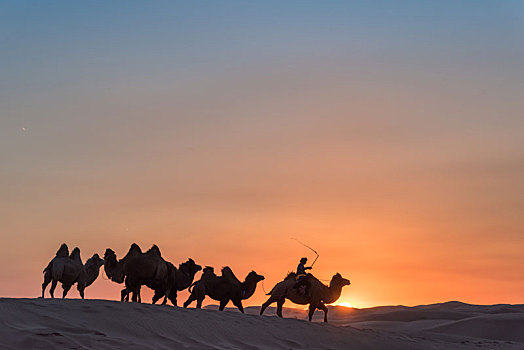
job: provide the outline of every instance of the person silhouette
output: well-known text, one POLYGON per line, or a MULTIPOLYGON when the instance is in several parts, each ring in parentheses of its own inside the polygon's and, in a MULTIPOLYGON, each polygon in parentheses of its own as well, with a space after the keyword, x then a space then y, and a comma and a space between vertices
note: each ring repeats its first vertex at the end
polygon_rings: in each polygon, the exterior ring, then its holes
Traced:
POLYGON ((301 258, 300 262, 297 267, 297 277, 302 277, 300 276, 306 275, 306 270, 312 269, 312 267, 306 267, 305 264, 307 263, 307 259, 308 258, 305 257, 301 258))
POLYGON ((308 291, 307 292, 307 287, 305 283, 304 282, 304 278, 307 274, 306 270, 309 270, 313 268, 310 266, 305 266, 306 262, 307 264, 307 257, 302 257, 297 267, 297 271, 296 276, 297 281, 294 287, 296 289, 297 289, 299 294, 302 295, 306 295, 308 291))

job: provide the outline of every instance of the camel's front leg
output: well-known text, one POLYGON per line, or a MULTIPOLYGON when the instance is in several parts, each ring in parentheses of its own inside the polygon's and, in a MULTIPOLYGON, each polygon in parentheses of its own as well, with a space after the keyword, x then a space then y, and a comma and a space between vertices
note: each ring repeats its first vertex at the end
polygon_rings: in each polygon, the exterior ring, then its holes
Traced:
POLYGON ((165 293, 164 295, 164 299, 163 300, 162 305, 165 305, 167 302, 169 293, 172 291, 168 288, 165 293))
POLYGON ((121 301, 124 302, 128 302, 129 300, 129 293, 127 289, 128 288, 125 288, 121 290, 121 301))
POLYGON ((282 313, 283 307, 285 300, 285 298, 283 298, 277 301, 277 312, 276 310, 277 316, 278 316, 282 318, 283 317, 282 313))
POLYGON ((72 286, 70 285, 62 285, 63 289, 63 293, 62 298, 65 298, 68 292, 72 286))
POLYGON ((225 307, 226 306, 230 299, 228 298, 220 300, 219 311, 223 311, 225 307))
POLYGON ((77 286, 77 290, 78 290, 80 295, 83 300, 85 296, 84 294, 85 288, 85 284, 83 283, 78 283, 77 286))
POLYGON ((162 296, 163 292, 158 290, 155 290, 154 296, 153 296, 152 300, 152 304, 155 304, 162 296))
POLYGON ((240 299, 234 299, 236 300, 232 300, 233 304, 238 308, 240 312, 244 313, 244 309, 242 304, 242 300, 240 299))
POLYGON ((175 291, 177 290, 173 291, 169 294, 168 298, 175 307, 177 306, 177 291, 175 291))
POLYGON ((324 322, 328 323, 327 313, 328 315, 328 310, 327 306, 323 303, 321 302, 319 306, 319 310, 320 308, 323 312, 324 310, 324 322))

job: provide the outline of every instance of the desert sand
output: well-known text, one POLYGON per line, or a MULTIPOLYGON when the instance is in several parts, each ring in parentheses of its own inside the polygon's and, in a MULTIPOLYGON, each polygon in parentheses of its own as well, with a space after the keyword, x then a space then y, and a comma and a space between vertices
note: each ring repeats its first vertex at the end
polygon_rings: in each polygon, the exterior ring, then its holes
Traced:
POLYGON ((339 307, 330 307, 330 324, 319 323, 322 313, 318 311, 313 323, 305 322, 306 310, 285 308, 283 320, 274 315, 274 309, 268 309, 268 316, 258 316, 259 307, 248 307, 246 315, 230 309, 221 313, 211 306, 202 310, 177 308, 169 306, 117 302, 105 300, 53 299, 26 299, 0 298, 0 347, 8 349, 51 349, 55 348, 80 349, 326 349, 524 349, 524 305, 512 305, 477 306, 455 302, 413 307, 395 306, 358 309, 339 307))

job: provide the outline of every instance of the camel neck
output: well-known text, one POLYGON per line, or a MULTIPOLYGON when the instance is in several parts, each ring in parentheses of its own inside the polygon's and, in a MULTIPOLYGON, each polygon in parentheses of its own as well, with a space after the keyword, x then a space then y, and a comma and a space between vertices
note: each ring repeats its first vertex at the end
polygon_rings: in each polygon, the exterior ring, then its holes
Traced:
POLYGON ((255 281, 251 280, 247 280, 242 283, 242 289, 243 295, 242 299, 247 299, 251 297, 254 293, 255 292, 257 283, 255 281))
POLYGON ((97 265, 93 265, 87 268, 86 269, 86 287, 92 284, 97 278, 99 274, 99 269, 100 267, 95 266, 97 265))
POLYGON ((192 283, 194 279, 194 274, 187 274, 183 272, 179 269, 177 269, 176 273, 177 277, 176 282, 176 286, 177 290, 181 291, 184 289, 188 288, 192 283))
POLYGON ((326 297, 324 300, 325 303, 328 304, 332 303, 339 299, 340 295, 341 295, 342 287, 341 285, 335 285, 327 287, 328 292, 326 297))

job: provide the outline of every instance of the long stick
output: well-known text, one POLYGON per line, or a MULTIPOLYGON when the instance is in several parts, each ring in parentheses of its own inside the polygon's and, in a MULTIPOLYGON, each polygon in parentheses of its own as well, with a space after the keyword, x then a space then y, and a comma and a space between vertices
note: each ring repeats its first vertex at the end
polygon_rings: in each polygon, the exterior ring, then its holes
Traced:
POLYGON ((312 268, 313 266, 319 257, 319 255, 317 251, 311 247, 303 243, 297 239, 292 237, 291 239, 295 240, 296 241, 300 244, 306 247, 312 251, 316 254, 316 258, 315 259, 311 265, 312 268))

